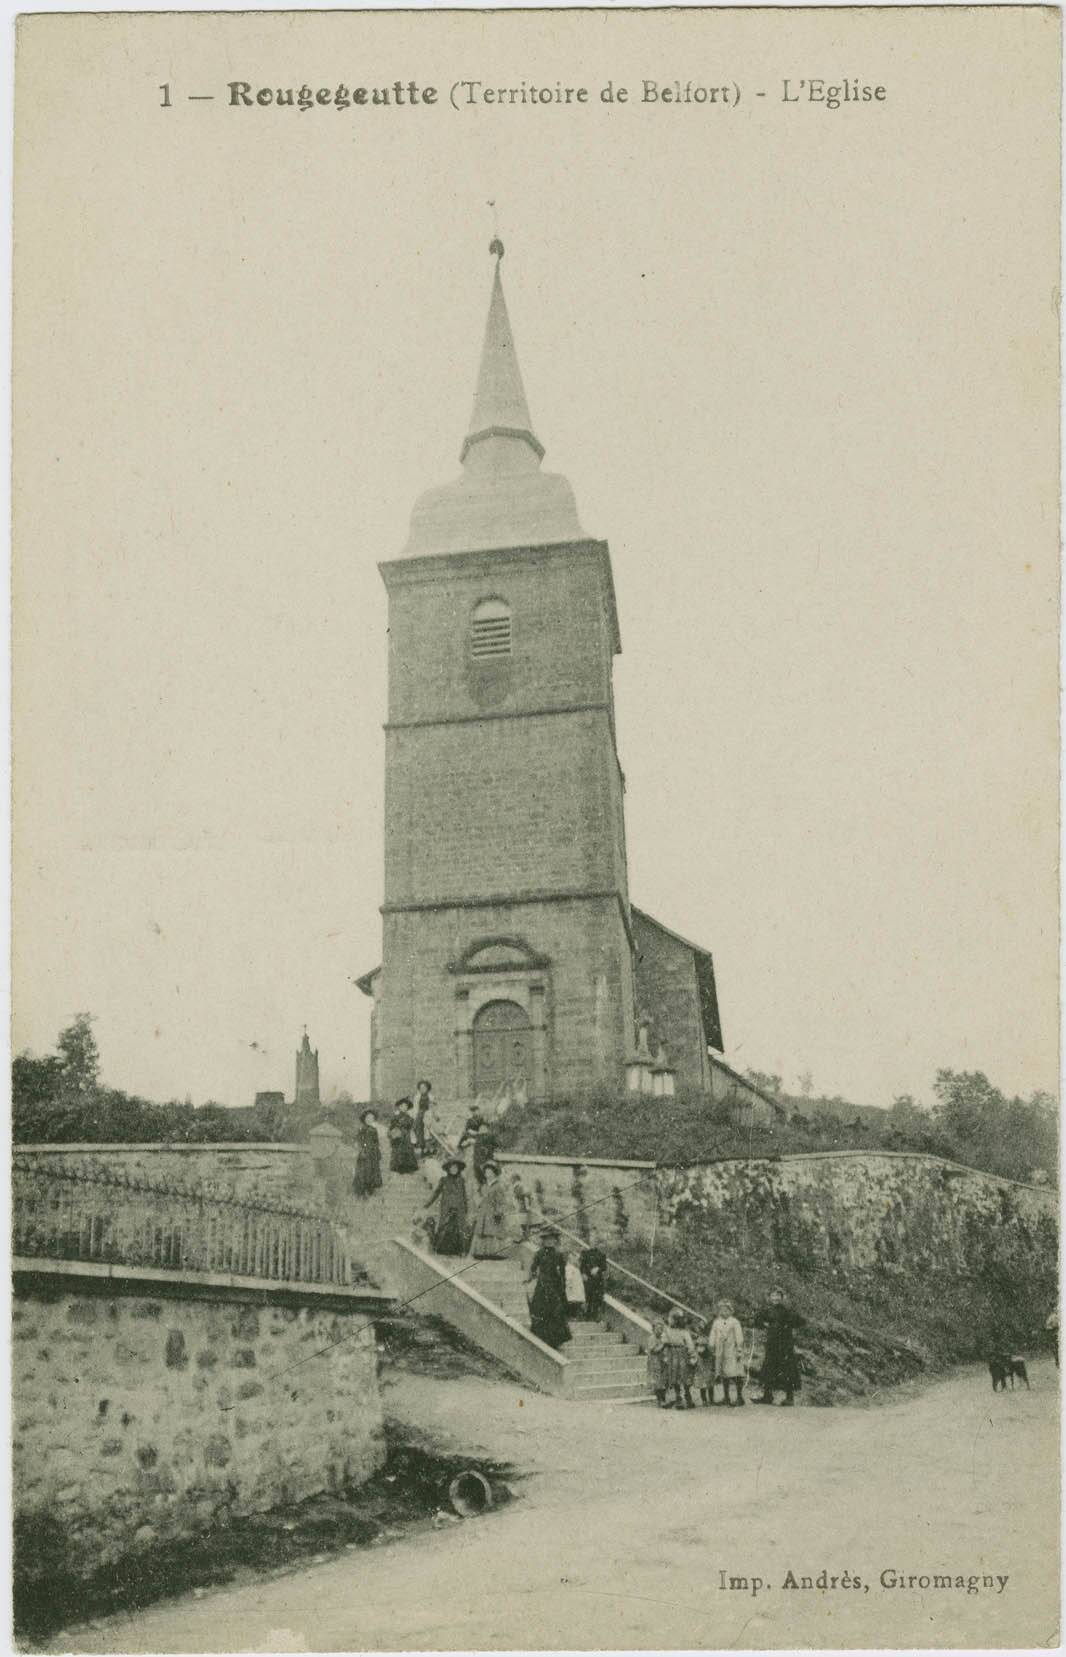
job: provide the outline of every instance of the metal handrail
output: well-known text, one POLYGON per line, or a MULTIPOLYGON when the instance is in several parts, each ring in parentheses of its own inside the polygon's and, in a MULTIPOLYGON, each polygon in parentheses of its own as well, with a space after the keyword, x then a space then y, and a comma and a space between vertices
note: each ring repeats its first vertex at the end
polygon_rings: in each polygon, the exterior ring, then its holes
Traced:
POLYGON ((354 1271, 345 1239, 327 1215, 216 1196, 198 1188, 173 1187, 142 1180, 116 1179, 108 1171, 30 1170, 15 1165, 12 1183, 12 1226, 15 1251, 29 1257, 144 1266, 300 1283, 349 1283, 354 1271))
MULTIPOLYGON (((708 1321, 704 1313, 699 1312, 626 1268, 609 1256, 606 1256, 609 1266, 664 1300, 704 1322, 708 1321)), ((546 1220, 545 1225, 580 1243, 583 1248, 588 1247, 587 1241, 556 1221, 546 1220)))

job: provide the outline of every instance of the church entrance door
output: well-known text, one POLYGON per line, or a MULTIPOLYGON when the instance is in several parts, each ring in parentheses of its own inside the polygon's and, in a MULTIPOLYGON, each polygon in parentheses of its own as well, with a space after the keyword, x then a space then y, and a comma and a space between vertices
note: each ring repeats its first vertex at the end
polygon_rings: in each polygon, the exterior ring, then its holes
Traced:
POLYGON ((512 1001, 493 1001, 481 1008, 474 1021, 474 1091, 477 1096, 497 1097, 507 1088, 513 1091, 520 1085, 527 1097, 532 1093, 532 1031, 528 1015, 522 1007, 512 1001))

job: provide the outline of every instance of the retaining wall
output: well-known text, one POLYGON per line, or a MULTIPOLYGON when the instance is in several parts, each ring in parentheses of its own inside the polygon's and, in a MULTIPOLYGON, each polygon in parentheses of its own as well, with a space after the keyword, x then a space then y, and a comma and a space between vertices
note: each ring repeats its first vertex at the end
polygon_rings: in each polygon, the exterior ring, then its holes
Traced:
MULTIPOLYGON (((850 1151, 710 1162, 686 1169, 657 1169, 652 1162, 499 1154, 505 1184, 523 1218, 531 1225, 546 1217, 610 1246, 665 1236, 676 1226, 695 1224, 751 1254, 770 1259, 866 1268, 876 1266, 966 1272, 992 1237, 1009 1267, 1051 1269, 1057 1256, 1058 1192, 1006 1180, 920 1153, 850 1151)), ((18 1147, 16 1161, 89 1161, 139 1177, 200 1183, 243 1200, 265 1200, 316 1209, 338 1220, 357 1255, 363 1233, 380 1229, 380 1218, 350 1196, 355 1152, 335 1134, 320 1130, 305 1144, 161 1146, 69 1145, 18 1147)))
POLYGON ((725 1160, 684 1169, 656 1169, 650 1164, 500 1154, 504 1177, 532 1224, 546 1217, 610 1246, 627 1241, 649 1244, 654 1233, 664 1240, 678 1227, 699 1226, 712 1247, 716 1242, 749 1256, 807 1267, 928 1270, 970 1275, 994 1246, 1002 1270, 1053 1272, 1058 1254, 1058 1194, 1046 1188, 1023 1185, 919 1153, 818 1152, 777 1159, 725 1160))
POLYGON ((234 1516, 261 1511, 369 1477, 385 1459, 373 1318, 388 1301, 372 1292, 303 1285, 296 1287, 143 1269, 15 1259, 13 1318, 14 1511, 21 1563, 46 1577, 50 1570, 86 1575, 141 1547, 195 1535, 234 1516))

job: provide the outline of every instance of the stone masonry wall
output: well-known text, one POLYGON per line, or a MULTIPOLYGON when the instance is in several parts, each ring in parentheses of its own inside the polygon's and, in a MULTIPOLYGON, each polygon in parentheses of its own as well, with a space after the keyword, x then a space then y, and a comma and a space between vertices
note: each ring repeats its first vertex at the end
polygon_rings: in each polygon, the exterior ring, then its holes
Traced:
POLYGON ((463 1098, 457 1032, 462 1020, 456 997, 457 979, 447 969, 479 938, 516 935, 551 964, 542 976, 547 985, 548 1091, 558 1093, 563 1077, 572 1089, 590 1088, 606 1077, 620 1086, 621 1056, 631 1041, 632 965, 621 913, 613 896, 597 899, 392 913, 384 916, 385 955, 382 1000, 378 1010, 379 1084, 384 1104, 412 1091, 419 1076, 430 1076, 441 1099, 463 1098))
POLYGON ((790 1264, 802 1270, 826 1266, 839 1271, 881 1269, 968 1275, 990 1262, 1006 1273, 1054 1272, 1057 1255, 1058 1195, 922 1155, 856 1152, 717 1162, 684 1169, 654 1169, 647 1165, 502 1155, 505 1182, 532 1223, 547 1217, 580 1234, 595 1235, 607 1249, 619 1241, 649 1243, 654 1229, 663 1241, 681 1227, 698 1227, 708 1246, 738 1250, 750 1258, 790 1264))
POLYGON ((705 1089, 710 1079, 693 950, 636 911, 633 920, 637 959, 636 976, 637 1003, 640 1014, 651 1018, 654 1038, 666 1043, 669 1062, 675 1071, 678 1088, 705 1089))
MULTIPOLYGON (((519 1214, 530 1225, 549 1220, 580 1236, 597 1240, 610 1253, 611 1246, 650 1238, 654 1227, 657 1204, 657 1175, 651 1163, 575 1161, 551 1157, 539 1158, 503 1153, 499 1156, 504 1184, 519 1214)), ((564 1246, 575 1246, 564 1235, 564 1246)))
POLYGON ((51 1566, 84 1576, 136 1549, 201 1533, 216 1523, 368 1478, 384 1460, 375 1334, 364 1309, 214 1299, 167 1282, 161 1291, 119 1295, 107 1280, 19 1272, 13 1309, 14 1493, 16 1532, 22 1556, 43 1571, 51 1566))
POLYGON ((390 1101, 429 1074, 440 1097, 462 1097, 469 1091, 456 1056, 456 984, 446 968, 479 936, 519 936, 550 962, 551 1091, 621 1083, 623 1062, 632 1044, 632 960, 621 909, 627 895, 622 782, 615 745, 611 682, 614 645, 613 602, 605 546, 584 542, 565 547, 521 549, 390 563, 382 568, 389 590, 390 678, 385 791, 385 903, 382 971, 377 984, 375 1098, 390 1101), (512 612, 512 654, 481 662, 471 655, 471 613, 485 597, 505 601, 512 612))
MULTIPOLYGON (((607 1248, 624 1241, 649 1243, 654 1231, 664 1240, 678 1226, 699 1226, 713 1242, 767 1259, 863 1269, 896 1266, 966 1272, 977 1251, 995 1243, 1017 1253, 1019 1262, 1056 1260, 1058 1193, 1007 1181, 931 1157, 907 1153, 838 1152, 769 1159, 719 1161, 684 1169, 656 1169, 650 1164, 502 1154, 505 1184, 531 1224, 548 1217, 580 1234, 596 1235, 607 1248)), ((271 1147, 54 1146, 19 1149, 19 1160, 99 1160, 114 1172, 125 1167, 142 1178, 226 1183, 236 1197, 319 1207, 341 1223, 356 1253, 364 1230, 369 1244, 376 1240, 381 1218, 351 1197, 352 1148, 330 1139, 318 1145, 271 1147)))
POLYGON ((162 1144, 108 1144, 104 1143, 25 1145, 15 1147, 14 1164, 46 1172, 50 1167, 103 1168, 112 1174, 159 1184, 201 1186, 210 1194, 243 1202, 257 1202, 317 1212, 333 1210, 333 1190, 341 1184, 349 1164, 354 1172, 355 1149, 330 1137, 320 1141, 314 1138, 304 1143, 166 1145, 162 1144))
POLYGON ((699 1225, 713 1248, 715 1238, 749 1256, 781 1261, 803 1270, 826 1266, 842 1271, 879 1269, 971 1275, 995 1250, 1007 1270, 1053 1269, 1057 1254, 1057 1195, 920 1154, 854 1152, 713 1163, 685 1170, 659 1171, 661 1222, 667 1227, 699 1225))

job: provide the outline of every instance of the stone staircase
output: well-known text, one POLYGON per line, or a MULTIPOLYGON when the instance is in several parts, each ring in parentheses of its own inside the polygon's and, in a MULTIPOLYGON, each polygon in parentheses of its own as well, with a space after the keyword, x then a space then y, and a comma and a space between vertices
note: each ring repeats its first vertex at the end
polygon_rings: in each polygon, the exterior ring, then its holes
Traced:
POLYGON ((388 1279, 391 1242, 398 1237, 411 1239, 416 1220, 425 1214, 424 1206, 432 1188, 423 1172, 401 1175, 384 1171, 383 1187, 366 1198, 352 1198, 353 1223, 358 1225, 359 1251, 372 1278, 384 1284, 388 1279))
MULTIPOLYGON (((425 1213, 425 1203, 441 1170, 430 1161, 417 1173, 402 1176, 385 1170, 383 1187, 367 1198, 351 1198, 350 1246, 362 1259, 372 1280, 398 1296, 414 1295, 421 1310, 441 1317, 537 1385, 579 1400, 633 1402, 649 1398, 645 1359, 640 1350, 641 1321, 615 1301, 607 1324, 572 1321, 572 1338, 556 1359, 531 1335, 525 1284, 530 1245, 518 1247, 511 1258, 495 1261, 431 1256, 423 1240, 415 1248, 422 1261, 420 1268, 411 1249, 415 1223, 425 1213), (460 1281, 489 1304, 477 1315, 459 1287, 460 1281), (505 1332, 500 1326, 505 1319, 519 1327, 505 1332), (434 1272, 441 1281, 433 1283, 425 1273, 434 1272)), ((468 1188, 472 1211, 477 1201, 472 1179, 468 1188)))
MULTIPOLYGON (((645 1358, 620 1332, 598 1323, 575 1320, 570 1323, 572 1339, 561 1351, 572 1374, 567 1395, 575 1399, 633 1401, 651 1397, 647 1383, 645 1358)), ((512 1258, 498 1261, 474 1261, 463 1274, 465 1280, 514 1321, 528 1327, 529 1321, 524 1268, 519 1260, 512 1258)))

